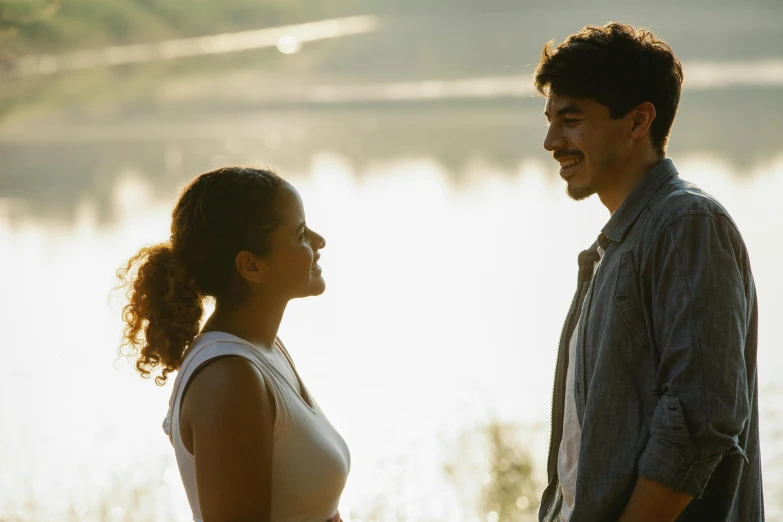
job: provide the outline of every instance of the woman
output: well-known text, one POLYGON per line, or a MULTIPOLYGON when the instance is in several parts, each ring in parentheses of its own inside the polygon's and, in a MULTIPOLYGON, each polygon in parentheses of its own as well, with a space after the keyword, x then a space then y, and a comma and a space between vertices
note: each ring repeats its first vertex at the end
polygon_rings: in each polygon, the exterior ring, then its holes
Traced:
POLYGON ((124 343, 137 358, 136 367, 145 378, 158 366, 163 368, 155 383, 163 385, 171 372, 178 370, 164 427, 174 447, 179 469, 196 522, 240 521, 301 522, 339 521, 338 504, 350 466, 349 450, 304 386, 289 355, 276 335, 288 302, 295 298, 319 295, 326 289, 318 262, 325 239, 307 227, 301 199, 293 187, 271 171, 227 166, 201 175, 184 190, 173 212, 170 242, 143 249, 117 274, 128 289, 129 304, 124 309, 125 330, 124 343), (214 297, 216 308, 199 333, 204 297, 214 297))

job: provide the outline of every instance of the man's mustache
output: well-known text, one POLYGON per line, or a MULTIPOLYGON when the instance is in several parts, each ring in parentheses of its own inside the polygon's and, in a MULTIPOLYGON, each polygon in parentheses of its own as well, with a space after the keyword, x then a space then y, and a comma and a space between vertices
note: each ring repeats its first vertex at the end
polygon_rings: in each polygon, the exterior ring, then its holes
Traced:
POLYGON ((584 158, 582 152, 576 149, 571 149, 569 150, 562 150, 554 152, 553 156, 555 160, 559 160, 565 157, 575 157, 584 158))

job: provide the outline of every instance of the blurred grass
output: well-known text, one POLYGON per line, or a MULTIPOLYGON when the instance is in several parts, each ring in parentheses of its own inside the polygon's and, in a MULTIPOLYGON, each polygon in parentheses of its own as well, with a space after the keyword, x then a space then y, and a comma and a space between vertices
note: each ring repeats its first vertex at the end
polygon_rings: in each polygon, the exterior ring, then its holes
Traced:
POLYGON ((531 453, 524 442, 525 427, 516 424, 494 420, 482 426, 478 426, 463 433, 457 447, 461 449, 455 457, 444 466, 444 472, 451 480, 464 499, 473 498, 470 508, 480 520, 496 520, 500 522, 527 522, 535 520, 541 488, 536 476, 531 453))
MULTIPOLYGON (((151 470, 140 467, 123 473, 115 472, 99 485, 88 487, 81 485, 82 491, 74 490, 64 498, 61 491, 48 491, 42 492, 33 487, 34 480, 30 477, 27 481, 28 485, 25 492, 11 499, 0 497, 0 522, 172 522, 178 519, 172 498, 172 488, 164 479, 164 466, 153 465, 151 470)), ((72 486, 77 489, 80 485, 76 482, 72 486)))
POLYGON ((447 519, 433 514, 426 509, 439 504, 448 511, 458 507, 459 520, 469 520, 505 522, 534 522, 537 518, 540 494, 543 489, 540 474, 536 471, 530 449, 531 427, 493 419, 486 422, 469 427, 442 441, 444 452, 441 468, 443 483, 453 495, 444 495, 445 491, 411 491, 408 483, 415 475, 426 474, 410 456, 380 467, 379 475, 384 477, 385 489, 368 498, 360 505, 351 510, 350 519, 355 522, 442 522, 447 519))
MULTIPOLYGON (((0 522, 173 522, 183 515, 185 506, 177 471, 171 455, 148 457, 130 470, 108 470, 101 480, 87 469, 71 483, 61 485, 64 491, 40 486, 34 476, 15 478, 14 494, 0 490, 0 522)), ((480 520, 495 520, 499 522, 534 522, 541 485, 534 468, 528 445, 530 427, 494 420, 464 429, 444 445, 442 476, 444 489, 430 492, 440 497, 451 489, 461 519, 476 517, 480 520)), ((395 460, 380 466, 374 479, 378 489, 361 504, 351 509, 350 520, 357 522, 446 522, 443 518, 426 513, 430 494, 409 488, 410 477, 426 472, 418 461, 408 455, 399 455, 395 460)))
POLYGON ((539 501, 539 490, 533 474, 534 470, 531 455, 520 442, 520 427, 511 424, 495 422, 487 426, 485 432, 490 452, 490 481, 485 486, 482 493, 482 513, 497 513, 497 521, 514 522, 521 522, 534 519, 539 501))

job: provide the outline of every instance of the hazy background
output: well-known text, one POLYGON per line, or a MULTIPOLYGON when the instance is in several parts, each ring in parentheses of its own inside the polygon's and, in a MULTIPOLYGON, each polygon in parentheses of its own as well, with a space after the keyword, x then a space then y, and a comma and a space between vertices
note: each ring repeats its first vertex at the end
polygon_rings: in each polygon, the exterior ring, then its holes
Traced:
POLYGON ((289 0, 0 0, 0 323, 5 364, 0 372, 0 521, 186 521, 190 516, 168 439, 160 428, 171 390, 142 379, 115 353, 121 336, 120 298, 110 296, 115 270, 142 246, 167 239, 171 210, 182 186, 202 171, 232 162, 274 167, 302 192, 310 226, 328 238, 321 262, 329 289, 322 297, 292 302, 280 331, 306 383, 352 449, 353 466, 340 508, 346 521, 531 521, 544 483, 552 382, 559 332, 573 292, 577 252, 590 245, 609 216, 596 198, 577 204, 566 198, 556 164, 541 146, 546 131, 542 99, 533 94, 529 81, 544 42, 614 19, 648 27, 669 42, 683 63, 686 83, 669 150, 681 174, 720 199, 736 219, 750 250, 760 303, 759 375, 763 465, 768 521, 783 520, 783 397, 778 377, 783 367, 774 326, 783 312, 783 277, 780 273, 783 173, 783 4, 777 0, 619 2, 535 1, 289 0))

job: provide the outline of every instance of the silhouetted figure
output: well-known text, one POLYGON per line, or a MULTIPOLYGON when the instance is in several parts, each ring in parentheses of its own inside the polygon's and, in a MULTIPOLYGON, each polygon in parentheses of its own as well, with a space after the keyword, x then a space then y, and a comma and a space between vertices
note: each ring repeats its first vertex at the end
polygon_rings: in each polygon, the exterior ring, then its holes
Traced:
POLYGON ((291 357, 276 334, 290 299, 319 295, 326 289, 318 261, 326 240, 307 226, 302 201, 294 187, 271 171, 228 166, 199 176, 184 190, 173 212, 170 242, 143 249, 118 273, 128 288, 129 304, 124 308, 125 344, 138 359, 135 367, 145 376, 162 366, 157 383, 162 385, 170 373, 178 370, 164 427, 172 442, 184 487, 196 522, 255 521, 339 522, 338 504, 350 467, 350 453, 343 439, 331 425, 299 377, 291 357), (204 298, 215 298, 215 311, 200 330, 204 298))
POLYGON ((764 519, 759 442, 757 382, 757 299, 747 251, 737 227, 725 209, 712 197, 679 177, 673 163, 664 154, 680 97, 682 70, 670 47, 649 32, 613 22, 603 27, 587 27, 558 46, 546 45, 535 75, 536 86, 547 99, 545 114, 550 123, 544 146, 560 164, 569 195, 577 201, 596 193, 612 215, 593 245, 580 255, 577 290, 561 336, 555 380, 548 468, 549 484, 543 495, 539 515, 542 521, 584 522, 707 521, 756 522, 764 519))

